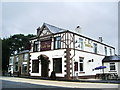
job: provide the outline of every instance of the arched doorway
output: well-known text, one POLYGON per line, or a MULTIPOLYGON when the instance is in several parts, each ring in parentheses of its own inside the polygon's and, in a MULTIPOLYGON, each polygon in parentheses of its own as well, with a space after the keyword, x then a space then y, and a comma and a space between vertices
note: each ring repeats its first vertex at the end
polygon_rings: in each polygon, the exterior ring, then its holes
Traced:
POLYGON ((41 54, 38 58, 41 62, 41 77, 48 77, 48 73, 49 75, 48 71, 49 73, 49 64, 50 60, 49 62, 49 57, 43 54, 41 54))

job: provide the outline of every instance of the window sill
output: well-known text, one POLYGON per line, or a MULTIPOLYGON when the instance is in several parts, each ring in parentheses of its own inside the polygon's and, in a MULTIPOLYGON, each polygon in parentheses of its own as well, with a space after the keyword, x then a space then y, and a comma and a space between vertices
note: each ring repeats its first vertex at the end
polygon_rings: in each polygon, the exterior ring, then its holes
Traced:
POLYGON ((80 72, 79 73, 79 74, 83 74, 86 73, 82 71, 80 72))
POLYGON ((112 71, 108 71, 111 72, 118 72, 114 70, 110 70, 112 71))

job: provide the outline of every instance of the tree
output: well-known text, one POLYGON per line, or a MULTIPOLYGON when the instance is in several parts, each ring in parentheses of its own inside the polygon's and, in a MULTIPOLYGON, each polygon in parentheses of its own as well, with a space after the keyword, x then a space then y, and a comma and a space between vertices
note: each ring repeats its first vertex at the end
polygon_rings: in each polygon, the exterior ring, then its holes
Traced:
POLYGON ((24 34, 16 34, 12 36, 11 36, 8 38, 3 38, 2 43, 2 68, 3 70, 7 70, 8 69, 7 65, 9 64, 9 59, 10 55, 14 55, 16 51, 18 53, 21 51, 25 50, 29 50, 30 48, 30 43, 29 42, 30 38, 35 37, 35 35, 29 34, 25 36, 24 34))

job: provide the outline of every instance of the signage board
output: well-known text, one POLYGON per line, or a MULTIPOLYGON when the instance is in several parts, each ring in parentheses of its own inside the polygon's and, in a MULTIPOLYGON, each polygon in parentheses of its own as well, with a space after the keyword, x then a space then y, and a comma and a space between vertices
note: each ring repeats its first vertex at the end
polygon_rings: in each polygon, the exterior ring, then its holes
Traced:
POLYGON ((41 41, 40 47, 40 51, 44 51, 51 50, 51 44, 52 40, 51 39, 49 40, 41 41))

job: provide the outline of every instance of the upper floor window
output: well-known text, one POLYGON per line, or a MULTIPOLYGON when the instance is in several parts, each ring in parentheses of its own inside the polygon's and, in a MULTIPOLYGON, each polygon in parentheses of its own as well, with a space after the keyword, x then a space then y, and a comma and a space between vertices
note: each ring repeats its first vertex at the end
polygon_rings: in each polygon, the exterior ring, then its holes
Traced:
POLYGON ((79 38, 79 46, 82 51, 83 49, 83 39, 79 38))
POLYGON ((15 58, 11 57, 10 56, 9 63, 10 64, 14 63, 13 62, 13 59, 15 58))
POLYGON ((54 49, 60 49, 61 47, 61 37, 59 36, 57 37, 55 37, 54 40, 54 49))
POLYGON ((34 41, 33 50, 33 52, 37 52, 38 51, 38 47, 39 43, 38 41, 34 41))
POLYGON ((27 54, 23 54, 23 61, 27 61, 28 59, 28 54, 26 53, 27 54))
POLYGON ((19 57, 17 55, 16 57, 16 62, 18 62, 19 61, 19 57))
POLYGON ((110 55, 112 55, 112 49, 110 47, 110 55))
POLYGON ((94 52, 95 53, 97 53, 97 44, 95 43, 93 44, 94 48, 93 46, 94 52))
POLYGON ((79 57, 79 65, 80 71, 83 71, 83 63, 84 57, 79 57))
POLYGON ((105 47, 105 55, 107 55, 107 47, 105 47))
POLYGON ((110 63, 110 72, 112 70, 116 70, 115 65, 115 63, 110 63))

